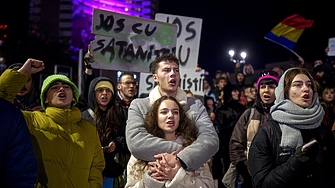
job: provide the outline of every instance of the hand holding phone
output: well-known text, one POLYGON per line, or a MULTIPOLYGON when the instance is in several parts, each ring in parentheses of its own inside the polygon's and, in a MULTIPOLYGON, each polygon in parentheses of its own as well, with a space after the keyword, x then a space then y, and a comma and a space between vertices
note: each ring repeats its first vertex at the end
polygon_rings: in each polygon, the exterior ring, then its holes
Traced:
POLYGON ((103 146, 102 148, 103 150, 108 149, 111 147, 109 146, 103 146))
POLYGON ((313 160, 315 160, 317 157, 318 156, 320 147, 318 141, 314 139, 311 140, 311 141, 303 145, 298 147, 295 153, 295 155, 300 161, 305 162, 313 160))
POLYGON ((301 152, 305 152, 313 146, 318 143, 317 140, 314 139, 309 142, 303 145, 301 150, 303 151, 301 152))

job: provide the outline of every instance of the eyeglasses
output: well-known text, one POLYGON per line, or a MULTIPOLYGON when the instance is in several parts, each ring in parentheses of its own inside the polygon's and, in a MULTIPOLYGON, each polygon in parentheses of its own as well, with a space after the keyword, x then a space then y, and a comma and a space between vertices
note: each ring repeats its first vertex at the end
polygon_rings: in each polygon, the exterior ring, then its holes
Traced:
POLYGON ((136 85, 136 84, 135 80, 134 82, 129 82, 131 81, 127 82, 129 81, 125 82, 119 82, 122 84, 126 84, 124 85, 130 86, 131 84, 136 85))
POLYGON ((265 76, 268 75, 276 77, 279 77, 279 74, 277 72, 273 71, 262 71, 261 73, 260 71, 259 77, 265 76))

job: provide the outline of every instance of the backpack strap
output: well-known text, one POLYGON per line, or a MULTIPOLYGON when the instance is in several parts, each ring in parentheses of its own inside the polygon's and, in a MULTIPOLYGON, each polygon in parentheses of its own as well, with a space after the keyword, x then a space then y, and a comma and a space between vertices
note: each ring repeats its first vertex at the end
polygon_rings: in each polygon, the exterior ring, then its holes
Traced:
POLYGON ((256 109, 252 108, 251 107, 249 117, 247 122, 246 125, 248 126, 247 129, 247 148, 245 152, 246 157, 248 158, 248 155, 252 140, 253 136, 254 138, 255 132, 251 126, 250 125, 251 120, 254 114, 254 110, 256 109))
POLYGON ((90 108, 87 109, 87 110, 92 118, 94 119, 95 115, 94 117, 94 113, 92 109, 90 108))
POLYGON ((248 125, 249 124, 251 120, 253 115, 254 115, 254 108, 251 108, 250 111, 249 118, 247 124, 248 125))

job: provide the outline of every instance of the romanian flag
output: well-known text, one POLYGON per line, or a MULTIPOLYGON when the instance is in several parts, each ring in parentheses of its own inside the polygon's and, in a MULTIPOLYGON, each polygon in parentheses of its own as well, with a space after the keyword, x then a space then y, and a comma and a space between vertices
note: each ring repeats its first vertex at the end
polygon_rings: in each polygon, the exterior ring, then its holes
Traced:
POLYGON ((285 19, 273 28, 265 37, 265 38, 282 46, 288 49, 293 50, 293 49, 295 45, 305 28, 309 28, 313 26, 314 20, 308 20, 304 19, 301 15, 295 14, 285 19))

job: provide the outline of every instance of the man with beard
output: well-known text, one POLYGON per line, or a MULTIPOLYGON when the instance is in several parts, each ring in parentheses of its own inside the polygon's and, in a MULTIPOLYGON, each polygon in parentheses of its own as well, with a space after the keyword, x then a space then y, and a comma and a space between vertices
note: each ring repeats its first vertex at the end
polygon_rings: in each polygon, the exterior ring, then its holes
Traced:
MULTIPOLYGON (((40 95, 37 83, 37 79, 36 75, 28 75, 28 80, 20 91, 15 97, 14 99, 14 103, 19 109, 23 110, 32 111, 37 110, 41 110, 41 104, 39 95, 40 95)), ((17 63, 9 66, 8 69, 13 69, 17 70, 21 68, 23 65, 22 63, 17 63)))

